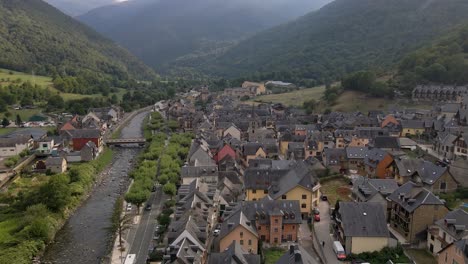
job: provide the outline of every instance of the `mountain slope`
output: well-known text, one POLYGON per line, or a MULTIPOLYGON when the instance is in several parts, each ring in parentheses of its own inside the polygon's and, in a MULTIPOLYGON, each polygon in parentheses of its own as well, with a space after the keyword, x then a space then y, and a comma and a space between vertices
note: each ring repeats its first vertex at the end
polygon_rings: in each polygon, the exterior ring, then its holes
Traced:
POLYGON ((267 5, 263 0, 141 0, 135 0, 99 8, 79 17, 80 20, 127 48, 151 66, 158 67, 177 58, 199 52, 204 53, 212 53, 230 46, 241 38, 295 18, 321 6, 332 0, 269 0, 267 5))
POLYGON ((178 62, 178 66, 202 68, 205 73, 235 77, 256 72, 262 73, 275 72, 285 72, 283 79, 308 78, 322 81, 340 78, 344 73, 370 68, 377 69, 386 69, 400 60, 404 55, 449 29, 467 20, 468 1, 464 0, 336 0, 318 11, 309 14, 290 23, 268 30, 240 43, 220 56, 208 61, 187 60, 178 62))
POLYGON ((399 89, 409 94, 415 86, 419 84, 430 84, 428 83, 455 85, 464 85, 468 84, 468 25, 465 25, 437 40, 432 44, 417 50, 404 58, 399 65, 397 73, 394 78, 399 89))
POLYGON ((1 0, 0 5, 0 68, 7 68, 25 72, 30 72, 34 70, 37 74, 48 75, 77 76, 83 74, 91 74, 95 77, 106 77, 110 79, 124 80, 130 77, 142 79, 152 78, 155 73, 127 51, 117 46, 113 42, 102 37, 97 33, 54 8, 41 0, 1 0))

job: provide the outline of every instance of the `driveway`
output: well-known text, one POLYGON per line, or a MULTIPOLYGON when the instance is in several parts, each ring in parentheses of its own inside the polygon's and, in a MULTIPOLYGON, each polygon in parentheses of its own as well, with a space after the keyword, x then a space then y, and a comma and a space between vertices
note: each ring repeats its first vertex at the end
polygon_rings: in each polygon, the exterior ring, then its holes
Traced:
POLYGON ((330 207, 328 202, 321 201, 319 205, 320 214, 321 220, 320 222, 314 222, 314 228, 318 241, 319 246, 318 250, 324 255, 326 264, 342 264, 343 262, 338 261, 332 247, 333 239, 330 233, 330 227, 331 217, 329 213, 329 209, 330 207), (325 242, 325 246, 321 249, 323 240, 325 242))

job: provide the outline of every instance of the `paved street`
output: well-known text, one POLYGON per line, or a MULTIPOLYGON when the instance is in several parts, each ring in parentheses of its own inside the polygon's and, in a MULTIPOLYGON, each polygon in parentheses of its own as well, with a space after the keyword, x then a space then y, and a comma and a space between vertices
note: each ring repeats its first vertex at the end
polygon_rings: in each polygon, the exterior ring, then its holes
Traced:
POLYGON ((325 241, 325 246, 323 247, 323 251, 325 258, 325 264, 342 264, 343 262, 338 261, 332 247, 333 239, 330 233, 330 223, 329 206, 329 202, 320 202, 319 208, 320 212, 321 221, 314 224, 314 229, 317 235, 319 241, 318 242, 321 247, 322 241, 325 241))
POLYGON ((151 211, 142 210, 141 218, 139 224, 131 228, 127 234, 126 241, 130 242, 130 254, 137 254, 137 259, 136 264, 145 264, 149 251, 150 245, 153 249, 153 238, 154 230, 156 226, 156 218, 162 210, 163 205, 165 200, 165 196, 162 191, 161 187, 158 187, 157 191, 151 194, 149 201, 151 201, 152 207, 151 211))
POLYGON ((307 224, 307 221, 303 221, 299 229, 299 247, 302 253, 302 255, 304 263, 315 264, 321 263, 319 258, 316 254, 314 249, 313 248, 313 236, 307 224))

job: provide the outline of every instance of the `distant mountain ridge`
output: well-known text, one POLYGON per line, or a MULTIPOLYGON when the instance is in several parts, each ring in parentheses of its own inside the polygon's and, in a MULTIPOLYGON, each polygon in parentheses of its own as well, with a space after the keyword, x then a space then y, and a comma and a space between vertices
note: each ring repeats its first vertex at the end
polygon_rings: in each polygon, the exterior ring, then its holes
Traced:
POLYGON ((0 5, 0 68, 7 68, 27 72, 34 71, 38 74, 75 76, 81 73, 85 72, 94 76, 103 76, 122 80, 132 77, 138 79, 152 79, 155 73, 130 53, 86 26, 74 20, 41 0, 1 0, 0 5))
POLYGON ((236 77, 255 74, 260 75, 276 72, 286 80, 302 78, 324 81, 335 80, 347 73, 363 69, 386 70, 395 65, 408 53, 468 20, 468 1, 464 0, 336 0, 318 11, 310 13, 294 21, 260 33, 215 56, 201 60, 194 58, 176 61, 175 67, 200 70, 206 74, 227 77, 236 77))
POLYGON ((255 33, 295 18, 321 6, 332 0, 269 0, 267 5, 264 0, 158 0, 154 1, 142 0, 134 0, 127 2, 95 9, 79 17, 80 20, 127 48, 134 54, 150 65, 158 69, 166 63, 171 62, 181 57, 188 56, 198 52, 204 53, 212 49, 228 47, 239 40, 255 33))

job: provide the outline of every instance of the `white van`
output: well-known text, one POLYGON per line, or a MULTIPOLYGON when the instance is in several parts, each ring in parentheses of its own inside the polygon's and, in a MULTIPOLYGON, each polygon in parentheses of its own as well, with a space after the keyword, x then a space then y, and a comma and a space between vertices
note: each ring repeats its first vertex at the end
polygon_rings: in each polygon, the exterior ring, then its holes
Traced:
POLYGON ((334 241, 333 244, 333 249, 336 255, 338 260, 342 260, 346 259, 346 255, 345 251, 343 247, 339 241, 334 241))

